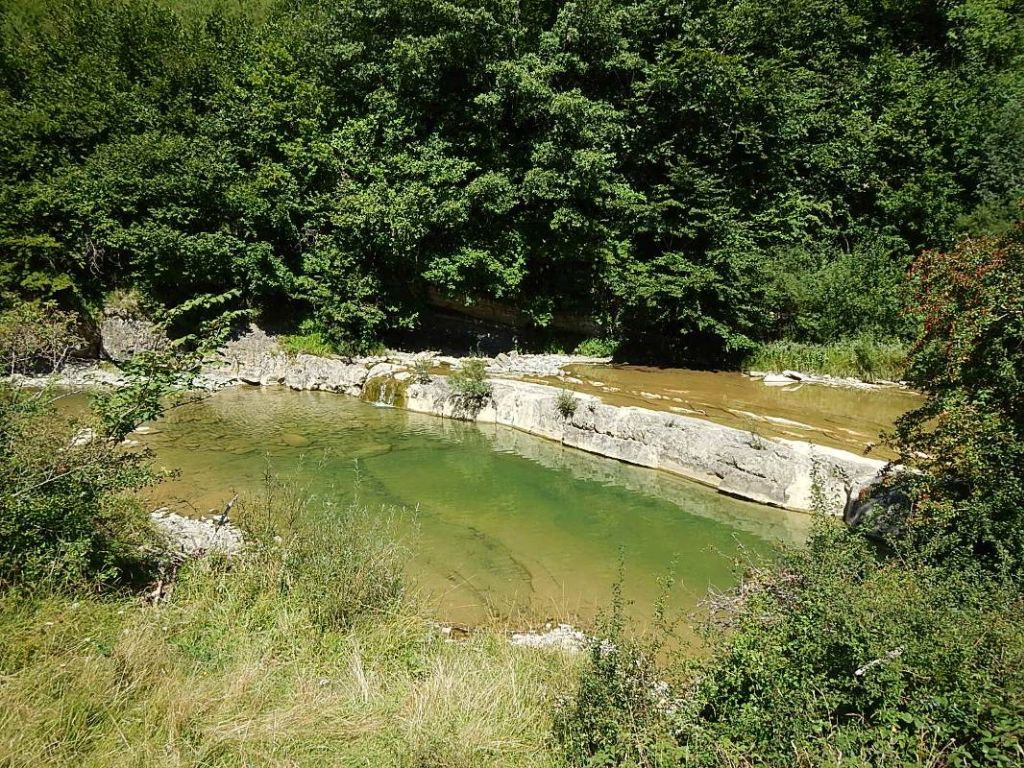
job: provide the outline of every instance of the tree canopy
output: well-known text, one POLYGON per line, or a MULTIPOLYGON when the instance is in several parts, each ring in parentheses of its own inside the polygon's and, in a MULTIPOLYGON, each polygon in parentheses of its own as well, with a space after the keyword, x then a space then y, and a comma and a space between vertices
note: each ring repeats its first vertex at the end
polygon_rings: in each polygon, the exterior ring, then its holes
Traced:
POLYGON ((771 338, 826 342, 859 333, 890 337, 913 333, 900 294, 908 259, 923 248, 946 248, 963 232, 999 231, 1013 216, 1011 203, 1024 189, 1018 158, 1024 153, 1024 13, 1016 0, 921 1, 794 0, 581 0, 567 3, 538 0, 270 0, 247 7, 215 0, 2 0, 0 17, 0 290, 92 307, 112 288, 135 287, 163 307, 220 295, 234 310, 312 319, 335 344, 358 348, 397 328, 415 327, 432 295, 465 303, 495 299, 519 310, 536 326, 550 325, 558 312, 586 318, 603 333, 681 358, 721 360, 771 338))

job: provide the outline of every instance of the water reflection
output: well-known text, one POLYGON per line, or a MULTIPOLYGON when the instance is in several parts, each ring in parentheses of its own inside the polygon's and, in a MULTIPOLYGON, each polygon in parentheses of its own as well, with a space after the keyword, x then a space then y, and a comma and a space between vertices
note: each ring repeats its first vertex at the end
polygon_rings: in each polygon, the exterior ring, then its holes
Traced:
POLYGON ((159 464, 180 469, 181 476, 157 488, 153 499, 188 512, 217 508, 231 493, 257 493, 267 472, 296 483, 312 495, 342 504, 354 499, 373 508, 404 508, 407 531, 415 531, 415 556, 409 566, 447 620, 475 623, 490 618, 516 622, 573 615, 590 618, 608 601, 621 550, 627 574, 625 592, 637 617, 646 617, 659 591, 657 580, 674 560, 679 581, 671 601, 680 609, 694 608, 710 586, 724 587, 734 582, 731 560, 745 550, 754 555, 771 550, 770 541, 801 541, 810 522, 807 516, 743 502, 675 477, 583 453, 503 427, 455 422, 393 409, 377 408, 344 396, 272 388, 246 388, 223 391, 203 401, 171 412, 143 440, 155 450, 159 464))

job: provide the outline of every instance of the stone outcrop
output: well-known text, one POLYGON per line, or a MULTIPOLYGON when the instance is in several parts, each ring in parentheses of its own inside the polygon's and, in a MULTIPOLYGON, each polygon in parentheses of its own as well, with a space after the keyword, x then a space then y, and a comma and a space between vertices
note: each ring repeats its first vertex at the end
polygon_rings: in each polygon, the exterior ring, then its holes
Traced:
POLYGON ((105 358, 118 363, 125 362, 141 352, 162 350, 168 343, 166 335, 154 324, 148 320, 117 311, 111 311, 104 314, 99 324, 100 343, 102 354, 105 358))
POLYGON ((446 417, 499 424, 558 441, 564 445, 638 465, 667 471, 709 484, 721 492, 767 504, 803 511, 814 509, 816 488, 825 507, 840 515, 846 502, 848 486, 875 477, 885 463, 838 450, 795 441, 775 440, 703 420, 634 407, 611 406, 590 395, 575 395, 576 411, 564 418, 559 411, 556 388, 512 380, 492 380, 492 396, 480 406, 453 396, 444 377, 435 377, 429 384, 411 383, 405 391, 405 408, 446 417))
POLYGON ((298 390, 317 390, 337 392, 356 396, 360 395, 371 371, 367 359, 327 358, 304 354, 292 356, 281 350, 275 340, 256 327, 247 335, 226 345, 221 352, 220 366, 210 373, 232 377, 244 383, 258 385, 282 384, 298 390))
POLYGON ((584 633, 568 624, 560 624, 553 626, 549 624, 543 630, 512 633, 510 637, 510 643, 514 646, 539 649, 553 649, 571 653, 577 653, 583 651, 587 646, 589 639, 584 633))
MULTIPOLYGON (((240 383, 259 385, 282 385, 298 390, 318 390, 379 399, 372 393, 391 392, 388 402, 414 411, 442 417, 503 425, 585 451, 641 466, 657 469, 702 482, 726 494, 787 509, 810 512, 819 500, 827 511, 842 516, 851 490, 873 482, 886 463, 839 450, 798 441, 766 438, 755 433, 665 411, 608 405, 593 395, 574 394, 575 410, 564 416, 559 406, 560 389, 510 378, 493 378, 491 396, 479 402, 464 400, 450 390, 447 377, 434 375, 426 383, 408 373, 423 358, 446 363, 433 355, 396 353, 385 356, 354 358, 289 355, 265 332, 254 327, 249 334, 226 345, 196 380, 196 384, 211 390, 240 383)), ((490 362, 489 369, 508 375, 548 374, 562 366, 580 361, 572 356, 508 356, 490 362)))
POLYGON ((166 551, 171 555, 180 558, 197 557, 208 554, 221 554, 227 556, 238 554, 244 546, 244 540, 240 530, 229 522, 215 519, 199 519, 186 517, 165 509, 159 509, 150 514, 153 525, 164 538, 166 551))

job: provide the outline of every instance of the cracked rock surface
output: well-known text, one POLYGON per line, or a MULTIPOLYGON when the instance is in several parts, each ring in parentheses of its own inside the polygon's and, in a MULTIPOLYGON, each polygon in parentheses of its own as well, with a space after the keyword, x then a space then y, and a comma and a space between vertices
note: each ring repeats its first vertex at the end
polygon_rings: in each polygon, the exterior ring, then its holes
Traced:
POLYGON ((166 549, 169 553, 186 557, 196 557, 208 554, 219 554, 230 556, 238 554, 244 546, 244 539, 240 530, 228 521, 221 523, 216 519, 196 518, 185 517, 166 509, 160 509, 151 513, 151 519, 155 527, 164 538, 166 543, 166 549))

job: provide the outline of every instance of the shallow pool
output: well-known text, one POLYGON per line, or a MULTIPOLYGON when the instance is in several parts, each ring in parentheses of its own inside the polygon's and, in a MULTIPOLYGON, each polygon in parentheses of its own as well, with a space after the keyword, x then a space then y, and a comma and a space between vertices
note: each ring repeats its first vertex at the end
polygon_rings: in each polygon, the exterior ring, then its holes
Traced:
POLYGON ((222 391, 200 402, 173 410, 138 438, 155 450, 158 465, 179 469, 181 474, 151 492, 154 501, 187 513, 204 513, 220 506, 235 493, 258 494, 268 472, 300 487, 311 495, 341 503, 356 502, 378 511, 398 509, 411 545, 410 571, 443 620, 471 623, 493 620, 520 625, 551 619, 590 619, 608 604, 621 559, 625 570, 624 593, 634 619, 649 617, 663 577, 673 570, 677 579, 669 603, 685 612, 696 608, 710 587, 724 588, 735 582, 734 560, 770 553, 773 543, 802 541, 811 522, 808 516, 736 500, 680 478, 588 454, 504 427, 458 422, 371 405, 356 399, 332 394, 249 387, 222 391))

